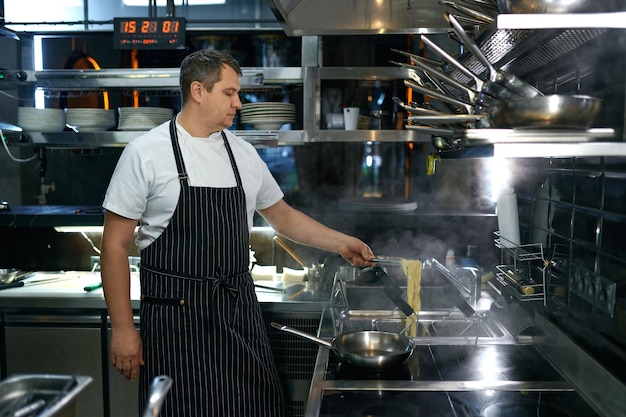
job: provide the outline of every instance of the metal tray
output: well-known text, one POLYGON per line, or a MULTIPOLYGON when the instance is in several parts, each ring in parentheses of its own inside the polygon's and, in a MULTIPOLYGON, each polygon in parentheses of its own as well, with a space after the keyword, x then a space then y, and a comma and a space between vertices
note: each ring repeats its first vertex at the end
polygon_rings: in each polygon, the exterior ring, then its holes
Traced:
POLYGON ((44 374, 25 374, 12 376, 0 382, 0 416, 25 415, 37 417, 73 417, 75 413, 76 398, 93 379, 88 376, 75 376, 44 374), (26 413, 27 409, 32 411, 26 413))

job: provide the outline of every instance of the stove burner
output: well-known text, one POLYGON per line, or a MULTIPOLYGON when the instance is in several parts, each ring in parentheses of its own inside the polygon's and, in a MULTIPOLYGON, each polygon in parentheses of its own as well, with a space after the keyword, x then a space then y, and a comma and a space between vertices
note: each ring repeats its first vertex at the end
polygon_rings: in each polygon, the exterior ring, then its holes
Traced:
POLYGON ((359 367, 342 362, 338 364, 334 373, 336 380, 412 380, 413 378, 411 373, 406 366, 401 365, 384 367, 385 368, 369 368, 359 367))
POLYGON ((524 358, 519 355, 513 355, 494 348, 490 346, 477 347, 457 358, 457 362, 462 366, 466 368, 483 372, 503 372, 526 367, 526 362, 524 358))
POLYGON ((396 393, 390 392, 370 393, 347 392, 324 397, 324 402, 320 411, 320 416, 365 417, 396 417, 400 416, 415 417, 447 417, 451 416, 462 417, 470 417, 475 416, 468 407, 445 393, 417 392, 396 393))
POLYGON ((510 417, 540 417, 544 416, 555 417, 575 417, 562 409, 560 407, 544 402, 527 399, 527 400, 518 399, 514 401, 501 401, 489 404, 482 409, 481 413, 481 417, 499 417, 503 416, 510 417))

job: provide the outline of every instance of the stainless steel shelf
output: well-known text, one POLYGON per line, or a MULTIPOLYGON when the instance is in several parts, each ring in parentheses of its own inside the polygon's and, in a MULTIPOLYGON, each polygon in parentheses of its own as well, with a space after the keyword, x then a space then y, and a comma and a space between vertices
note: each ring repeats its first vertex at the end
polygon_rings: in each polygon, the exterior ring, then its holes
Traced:
MULTIPOLYGON (((144 131, 104 131, 100 132, 77 133, 71 132, 45 133, 41 132, 25 132, 21 133, 9 132, 4 132, 8 145, 44 147, 55 148, 91 148, 124 146, 130 141, 146 132, 144 131)), ((232 132, 251 143, 257 148, 275 147, 281 144, 299 144, 303 142, 304 131, 266 131, 245 130, 232 132)))
POLYGON ((493 145, 493 156, 505 158, 531 158, 552 157, 556 158, 606 156, 626 156, 626 142, 593 142, 591 143, 502 143, 493 145))
MULTIPOLYGON (((33 82, 37 87, 50 90, 83 90, 107 88, 160 89, 179 89, 179 68, 147 69, 113 69, 91 70, 52 70, 34 71, 33 82)), ((305 76, 305 67, 269 67, 267 68, 242 68, 241 84, 243 89, 276 84, 282 85, 295 84, 302 84, 305 76)))
POLYGON ((407 130, 318 130, 310 140, 312 142, 405 142, 430 143, 431 139, 429 135, 407 130))
POLYGON ((499 29, 591 29, 595 28, 626 29, 626 12, 613 12, 611 13, 587 13, 565 14, 502 14, 497 17, 497 25, 499 29))

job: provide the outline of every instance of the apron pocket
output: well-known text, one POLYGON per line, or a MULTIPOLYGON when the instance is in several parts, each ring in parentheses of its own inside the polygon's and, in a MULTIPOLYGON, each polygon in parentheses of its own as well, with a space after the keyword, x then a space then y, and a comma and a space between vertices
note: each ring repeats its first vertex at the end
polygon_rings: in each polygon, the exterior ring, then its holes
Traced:
POLYGON ((185 306, 185 298, 160 297, 141 295, 140 301, 145 303, 154 305, 185 306))

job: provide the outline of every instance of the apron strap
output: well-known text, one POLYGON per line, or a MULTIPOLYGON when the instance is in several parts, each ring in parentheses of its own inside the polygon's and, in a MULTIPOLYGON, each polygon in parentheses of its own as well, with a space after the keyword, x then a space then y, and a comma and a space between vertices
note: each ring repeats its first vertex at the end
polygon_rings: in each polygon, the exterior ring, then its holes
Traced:
POLYGON ((173 150, 178 172, 178 177, 182 185, 188 185, 188 181, 189 179, 184 162, 178 140, 178 136, 176 126, 176 122, 177 114, 171 119, 169 127, 170 131, 170 136, 172 144, 173 150))

